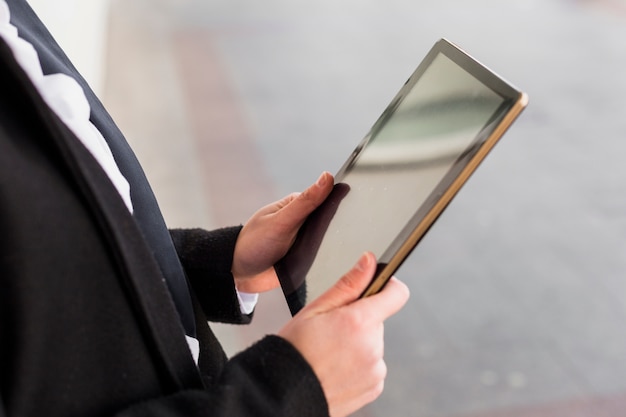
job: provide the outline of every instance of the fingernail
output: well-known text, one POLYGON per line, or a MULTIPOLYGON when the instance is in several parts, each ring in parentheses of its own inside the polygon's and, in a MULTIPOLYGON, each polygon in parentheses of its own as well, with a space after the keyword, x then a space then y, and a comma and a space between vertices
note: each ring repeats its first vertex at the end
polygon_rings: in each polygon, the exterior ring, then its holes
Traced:
POLYGON ((322 187, 326 185, 328 181, 327 177, 326 172, 325 172, 321 174, 316 183, 317 186, 322 187))
POLYGON ((367 254, 368 253, 364 253, 359 259, 357 266, 358 269, 363 271, 366 270, 369 264, 370 258, 367 254))

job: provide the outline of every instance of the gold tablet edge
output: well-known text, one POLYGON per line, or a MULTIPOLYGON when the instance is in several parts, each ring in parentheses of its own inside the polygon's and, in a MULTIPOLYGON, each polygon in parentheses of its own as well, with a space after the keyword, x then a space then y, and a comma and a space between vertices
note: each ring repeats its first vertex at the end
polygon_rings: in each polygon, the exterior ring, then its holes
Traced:
POLYGON ((377 293, 382 289, 405 259, 447 206, 483 160, 516 119, 528 103, 528 96, 524 93, 520 93, 518 100, 499 125, 481 147, 477 153, 418 225, 393 257, 379 272, 363 293, 360 298, 366 297, 377 293))

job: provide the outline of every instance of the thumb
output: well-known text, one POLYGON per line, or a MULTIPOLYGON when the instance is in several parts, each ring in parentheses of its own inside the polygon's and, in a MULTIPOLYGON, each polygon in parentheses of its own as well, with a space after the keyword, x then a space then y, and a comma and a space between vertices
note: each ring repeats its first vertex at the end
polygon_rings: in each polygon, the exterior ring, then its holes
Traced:
POLYGON ((333 189, 333 176, 327 172, 323 172, 315 183, 299 194, 295 195, 282 207, 281 212, 285 219, 288 219, 295 224, 299 224, 305 220, 307 216, 323 202, 333 189))
POLYGON ((317 313, 321 313, 329 311, 356 301, 371 281, 376 269, 376 264, 374 255, 369 252, 365 252, 361 257, 353 268, 347 273, 332 287, 308 305, 308 309, 313 310, 317 313))

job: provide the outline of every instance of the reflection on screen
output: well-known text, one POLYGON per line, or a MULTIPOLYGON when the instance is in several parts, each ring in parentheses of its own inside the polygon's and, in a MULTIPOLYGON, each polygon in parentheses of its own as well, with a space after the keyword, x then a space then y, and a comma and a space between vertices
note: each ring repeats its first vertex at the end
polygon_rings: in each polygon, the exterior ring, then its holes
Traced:
POLYGON ((315 217, 304 232, 317 228, 317 235, 326 232, 313 246, 300 242, 293 247, 294 252, 305 251, 309 261, 304 269, 291 276, 294 288, 301 288, 306 274, 306 295, 300 295, 308 300, 315 298, 327 289, 350 268, 364 251, 371 251, 379 258, 383 255, 464 152, 482 136, 481 132, 503 103, 504 99, 466 72, 446 56, 439 54, 407 94, 375 125, 363 150, 352 163, 341 180, 349 189, 330 210, 333 216, 323 216, 323 224, 315 224, 315 217))

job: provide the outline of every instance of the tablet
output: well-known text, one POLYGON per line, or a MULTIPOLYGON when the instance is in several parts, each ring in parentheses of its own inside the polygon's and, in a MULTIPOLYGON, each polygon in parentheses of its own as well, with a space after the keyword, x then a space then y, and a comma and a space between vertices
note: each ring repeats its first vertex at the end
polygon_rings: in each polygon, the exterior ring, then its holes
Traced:
POLYGON ((448 41, 443 39, 436 43, 335 176, 335 186, 329 197, 306 221, 287 255, 276 264, 276 271, 291 312, 295 314, 310 301, 322 294, 347 272, 365 251, 373 252, 378 261, 377 273, 361 297, 377 293, 405 260, 491 149, 527 104, 527 96, 448 41))

